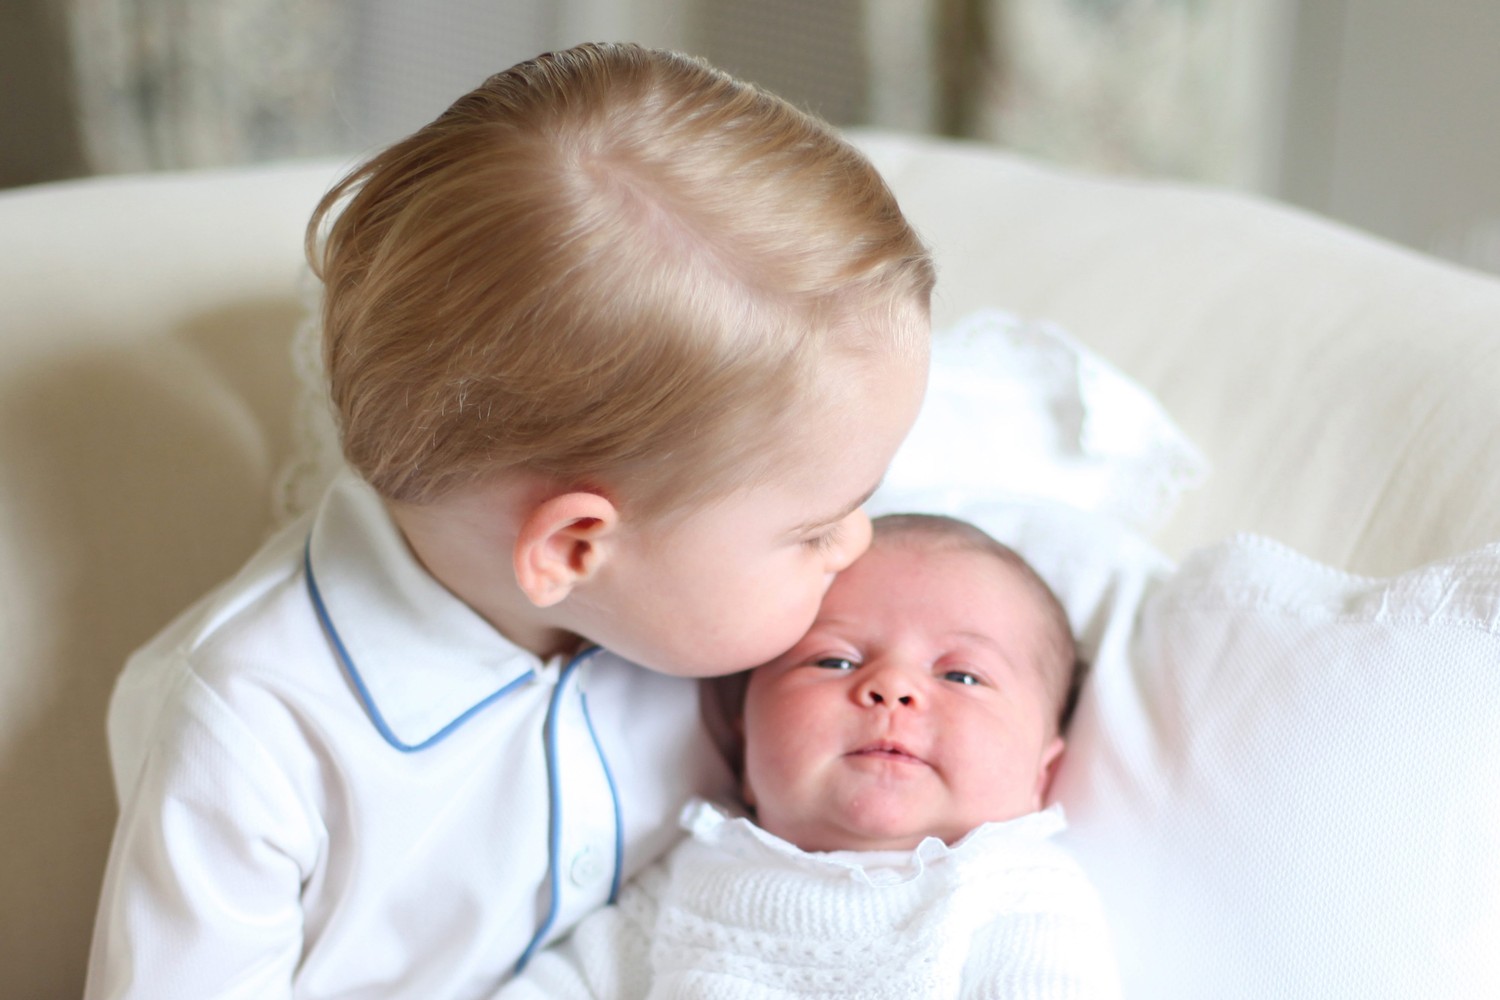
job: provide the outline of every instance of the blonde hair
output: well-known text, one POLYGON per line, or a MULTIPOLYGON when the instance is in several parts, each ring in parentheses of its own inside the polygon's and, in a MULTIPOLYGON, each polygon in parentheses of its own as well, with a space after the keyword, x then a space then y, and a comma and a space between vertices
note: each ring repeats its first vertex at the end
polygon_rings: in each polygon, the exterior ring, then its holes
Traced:
POLYGON ((817 388, 828 388, 834 361, 897 357, 914 364, 924 357, 933 272, 930 258, 872 165, 829 127, 777 98, 688 57, 622 44, 590 44, 536 58, 492 77, 425 127, 359 166, 322 199, 308 227, 308 255, 325 286, 324 353, 346 459, 387 499, 418 504, 506 470, 526 470, 574 485, 617 491, 654 510, 735 488, 766 471, 764 457, 817 388))

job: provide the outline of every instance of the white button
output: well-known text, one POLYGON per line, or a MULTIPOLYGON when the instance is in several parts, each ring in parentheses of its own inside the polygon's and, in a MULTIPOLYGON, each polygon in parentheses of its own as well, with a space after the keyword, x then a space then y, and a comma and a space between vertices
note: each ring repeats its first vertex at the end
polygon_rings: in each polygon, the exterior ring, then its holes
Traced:
POLYGON ((569 871, 570 878, 576 886, 585 887, 595 885, 607 875, 608 871, 602 853, 590 847, 586 847, 573 856, 569 871))

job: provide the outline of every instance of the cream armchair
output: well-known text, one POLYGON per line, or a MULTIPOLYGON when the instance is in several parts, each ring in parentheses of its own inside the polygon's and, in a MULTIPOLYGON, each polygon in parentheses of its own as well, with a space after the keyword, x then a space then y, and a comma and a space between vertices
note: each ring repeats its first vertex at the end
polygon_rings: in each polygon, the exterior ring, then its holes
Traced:
MULTIPOLYGON (((114 811, 103 718, 112 681, 128 653, 253 552, 273 518, 272 479, 291 452, 295 391, 288 346, 302 315, 302 225, 336 168, 315 164, 81 181, 0 193, 0 588, 0 969, 8 997, 78 996, 114 811)), ((1389 575, 1500 537, 1500 284, 1259 200, 1210 190, 1081 176, 981 148, 876 133, 860 137, 939 258, 938 326, 985 305, 1056 322, 1148 388, 1209 458, 1214 473, 1154 538, 1174 558, 1236 530, 1260 531, 1326 563, 1361 573, 1389 575)))

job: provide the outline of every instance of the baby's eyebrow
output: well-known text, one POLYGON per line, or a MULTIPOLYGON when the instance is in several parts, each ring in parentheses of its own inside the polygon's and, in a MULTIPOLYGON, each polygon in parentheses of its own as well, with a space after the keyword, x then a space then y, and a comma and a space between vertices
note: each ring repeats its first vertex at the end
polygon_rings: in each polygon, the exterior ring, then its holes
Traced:
POLYGON ((960 630, 949 633, 949 638, 965 640, 973 644, 986 646, 998 653, 1003 653, 1003 647, 1000 641, 992 635, 972 630, 960 630))
POLYGON ((947 634, 949 640, 962 640, 974 645, 978 645, 984 647, 993 653, 998 659, 1013 671, 1019 669, 1012 650, 996 636, 972 630, 957 630, 947 634))

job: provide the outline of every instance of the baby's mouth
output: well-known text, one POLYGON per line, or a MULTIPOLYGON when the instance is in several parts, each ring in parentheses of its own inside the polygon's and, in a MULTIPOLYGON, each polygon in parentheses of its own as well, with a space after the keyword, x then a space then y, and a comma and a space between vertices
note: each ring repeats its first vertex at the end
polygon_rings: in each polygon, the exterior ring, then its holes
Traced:
POLYGON ((923 760, 898 742, 886 740, 880 740, 862 746, 850 752, 847 756, 875 759, 886 759, 896 762, 907 762, 915 764, 926 764, 923 760))

